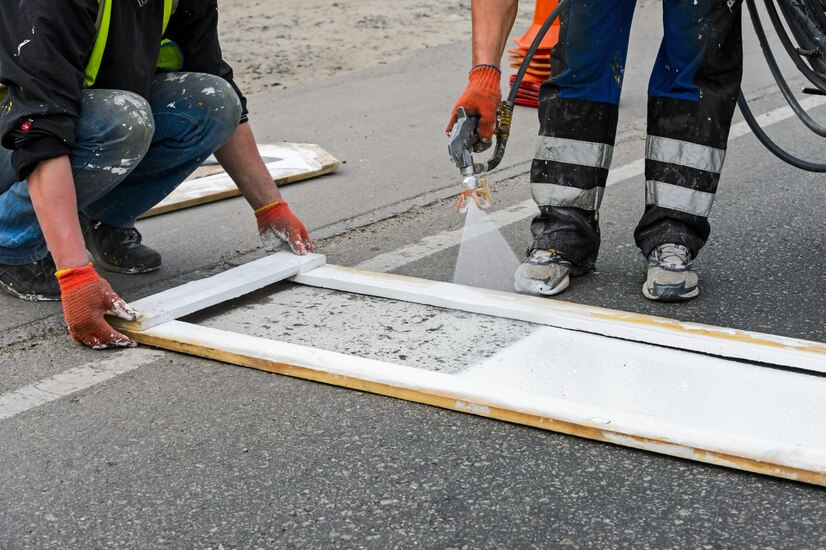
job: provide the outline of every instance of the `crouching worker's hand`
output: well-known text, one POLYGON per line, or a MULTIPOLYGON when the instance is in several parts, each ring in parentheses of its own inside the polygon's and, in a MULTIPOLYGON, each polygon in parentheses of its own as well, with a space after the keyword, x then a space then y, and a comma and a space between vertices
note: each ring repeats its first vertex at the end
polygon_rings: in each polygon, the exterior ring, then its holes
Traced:
POLYGON ((140 315, 118 296, 106 281, 101 278, 90 263, 86 266, 58 271, 56 275, 60 285, 65 319, 73 339, 94 349, 102 349, 116 347, 132 347, 136 345, 129 338, 115 330, 106 322, 104 315, 108 310, 123 320, 135 321, 140 315))
POLYGON ((314 246, 303 223, 292 213, 285 201, 276 201, 255 211, 259 234, 265 249, 271 253, 277 250, 286 242, 295 254, 304 255, 310 252, 315 252, 314 246))

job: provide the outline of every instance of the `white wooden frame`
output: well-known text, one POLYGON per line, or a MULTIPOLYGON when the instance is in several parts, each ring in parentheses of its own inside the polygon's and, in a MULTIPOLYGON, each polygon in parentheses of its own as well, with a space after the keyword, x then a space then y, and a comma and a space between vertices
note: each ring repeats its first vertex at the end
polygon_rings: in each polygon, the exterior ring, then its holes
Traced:
POLYGON ((282 252, 200 281, 193 282, 136 302, 132 305, 144 315, 139 321, 114 323, 135 340, 153 346, 253 368, 394 397, 435 406, 723 466, 826 486, 826 448, 793 446, 756 440, 745 434, 719 436, 708 430, 692 430, 680 425, 647 422, 644 417, 522 391, 487 386, 465 378, 195 325, 177 319, 287 278, 301 284, 519 320, 696 353, 698 362, 713 356, 755 363, 754 369, 778 368, 802 377, 822 377, 826 372, 826 344, 723 328, 674 321, 666 319, 412 278, 327 265, 322 255, 299 256, 282 252), (611 417, 610 426, 593 419, 611 417))

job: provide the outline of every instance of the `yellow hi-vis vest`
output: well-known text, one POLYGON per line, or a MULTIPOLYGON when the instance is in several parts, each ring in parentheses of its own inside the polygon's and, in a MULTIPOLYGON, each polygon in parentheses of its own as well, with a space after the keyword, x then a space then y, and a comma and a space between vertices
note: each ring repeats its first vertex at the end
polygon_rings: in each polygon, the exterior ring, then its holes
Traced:
MULTIPOLYGON (((101 65, 108 37, 111 19, 112 0, 99 0, 99 10, 96 24, 97 34, 86 68, 84 85, 88 88, 94 85, 101 65)), ((171 41, 164 39, 161 44, 161 49, 156 67, 160 69, 169 71, 180 70, 183 64, 183 56, 178 46, 171 41)), ((164 0, 162 35, 166 30, 171 16, 177 7, 179 0, 164 0)))

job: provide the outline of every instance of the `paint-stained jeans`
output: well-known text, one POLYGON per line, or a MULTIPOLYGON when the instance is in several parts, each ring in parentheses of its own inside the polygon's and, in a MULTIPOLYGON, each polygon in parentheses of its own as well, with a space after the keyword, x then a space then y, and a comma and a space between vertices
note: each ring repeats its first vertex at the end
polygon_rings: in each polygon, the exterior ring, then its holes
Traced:
MULTIPOLYGON (((237 96, 229 84, 219 77, 197 73, 167 73, 156 76, 149 100, 128 92, 109 90, 84 90, 81 114, 77 123, 76 144, 70 155, 79 209, 88 216, 113 226, 132 227, 139 216, 161 201, 170 193, 209 156, 228 141, 237 128, 241 115, 241 107, 237 96)), ((20 265, 37 261, 47 255, 47 247, 34 211, 26 182, 16 181, 11 162, 11 150, 0 149, 0 264, 20 265)))

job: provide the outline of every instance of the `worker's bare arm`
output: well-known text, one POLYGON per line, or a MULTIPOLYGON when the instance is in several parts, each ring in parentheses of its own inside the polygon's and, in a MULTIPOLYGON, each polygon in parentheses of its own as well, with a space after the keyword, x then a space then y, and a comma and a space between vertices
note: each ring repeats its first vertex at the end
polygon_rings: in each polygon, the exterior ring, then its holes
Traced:
POLYGON ((230 141, 215 153, 217 159, 235 183, 252 208, 257 210, 275 201, 283 201, 282 197, 258 151, 257 145, 249 123, 242 123, 238 128, 230 141))
POLYGON ((472 68, 470 72, 468 85, 452 110, 445 132, 449 136, 457 120, 459 107, 463 108, 468 116, 479 117, 477 131, 478 139, 474 146, 474 152, 481 152, 490 146, 497 121, 497 111, 501 98, 501 71, 499 67, 506 43, 517 13, 518 0, 472 0, 472 29, 473 37, 472 68))
POLYGON ((472 12, 473 54, 472 65, 485 64, 500 65, 509 34, 516 18, 518 7, 518 0, 472 0, 472 12))
POLYGON ((40 225, 58 270, 84 266, 89 262, 78 218, 75 188, 69 157, 65 155, 40 162, 28 178, 30 196, 40 225))

